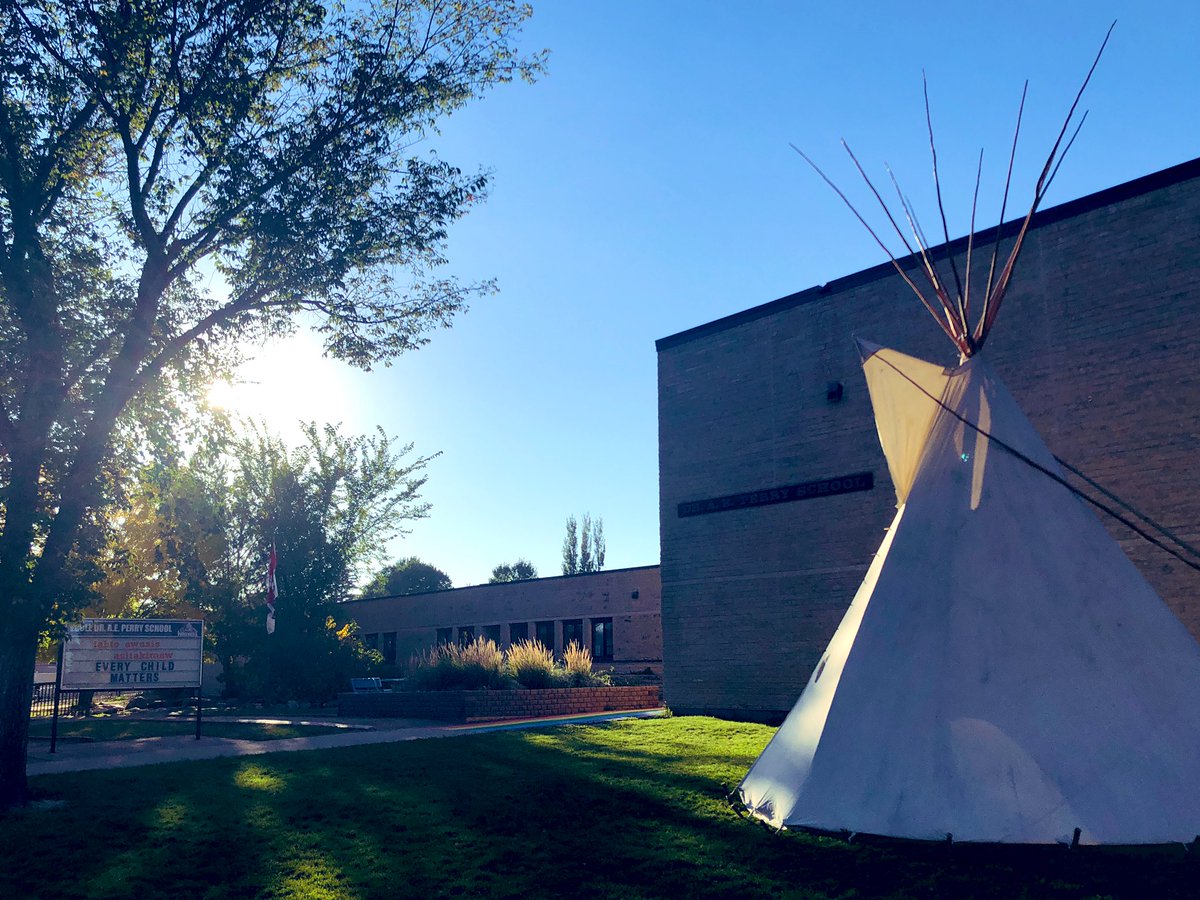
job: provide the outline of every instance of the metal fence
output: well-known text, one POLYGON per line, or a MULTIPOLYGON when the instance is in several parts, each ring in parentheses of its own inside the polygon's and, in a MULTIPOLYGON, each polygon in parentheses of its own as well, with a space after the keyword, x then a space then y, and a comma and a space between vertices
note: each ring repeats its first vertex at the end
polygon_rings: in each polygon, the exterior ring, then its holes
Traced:
MULTIPOLYGON (((129 691, 62 691, 60 695, 59 708, 59 717, 83 716, 90 712, 96 702, 109 697, 125 695, 129 691)), ((54 683, 36 683, 34 687, 30 713, 32 718, 53 716, 54 683)))

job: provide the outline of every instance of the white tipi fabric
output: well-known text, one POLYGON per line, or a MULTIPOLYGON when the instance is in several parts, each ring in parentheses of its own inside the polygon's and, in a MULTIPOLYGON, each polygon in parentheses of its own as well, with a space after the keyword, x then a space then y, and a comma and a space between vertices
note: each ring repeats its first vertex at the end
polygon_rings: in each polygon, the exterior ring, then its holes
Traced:
POLYGON ((1120 550, 1097 517, 1066 489, 964 423, 938 402, 1056 474, 1059 466, 1007 391, 978 357, 948 371, 889 350, 870 348, 865 367, 882 443, 900 494, 898 512, 852 604, 795 707, 739 787, 744 805, 771 824, 922 839, 1026 843, 1068 842, 1079 827, 1082 842, 1132 844, 1190 841, 1200 832, 1200 647, 1120 550))

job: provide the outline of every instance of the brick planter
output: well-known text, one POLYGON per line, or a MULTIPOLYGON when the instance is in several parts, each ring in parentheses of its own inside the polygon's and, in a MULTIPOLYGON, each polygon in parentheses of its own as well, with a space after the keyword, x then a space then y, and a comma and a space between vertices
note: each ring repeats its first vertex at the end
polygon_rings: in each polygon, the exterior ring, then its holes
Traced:
POLYGON ((661 706, 661 687, 657 685, 637 686, 462 691, 351 693, 338 694, 338 715, 375 718, 408 718, 476 722, 515 718, 527 718, 652 708, 661 706))

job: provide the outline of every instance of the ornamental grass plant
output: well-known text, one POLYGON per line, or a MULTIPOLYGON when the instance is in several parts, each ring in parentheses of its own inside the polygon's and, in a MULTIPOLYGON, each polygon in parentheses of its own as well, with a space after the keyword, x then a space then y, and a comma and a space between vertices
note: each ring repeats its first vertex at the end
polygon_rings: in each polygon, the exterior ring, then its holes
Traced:
POLYGON ((501 689, 515 685, 530 689, 549 688, 559 686, 582 687, 612 684, 609 673, 594 671, 592 655, 588 649, 573 641, 566 649, 561 663, 555 661, 552 651, 536 640, 520 640, 503 652, 491 639, 480 637, 467 645, 442 644, 412 655, 408 665, 407 689, 419 691, 501 689))
POLYGON ((570 686, 588 686, 594 683, 593 660, 590 650, 579 643, 572 641, 564 651, 563 665, 565 680, 570 686))
POLYGON ((440 644, 410 657, 408 683, 414 690, 471 690, 485 688, 504 688, 506 674, 503 653, 494 641, 480 636, 467 645, 440 644))
POLYGON ((503 688, 506 675, 504 654, 494 641, 481 636, 470 643, 458 648, 457 661, 461 683, 464 689, 503 688))
POLYGON ((534 689, 552 687, 556 680, 556 667, 552 652, 537 640, 520 640, 510 647, 507 654, 507 662, 509 670, 517 683, 524 687, 534 689))
POLYGON ((413 654, 410 658, 407 668, 408 673, 407 686, 415 690, 450 690, 456 687, 456 669, 453 658, 457 645, 441 644, 413 654))

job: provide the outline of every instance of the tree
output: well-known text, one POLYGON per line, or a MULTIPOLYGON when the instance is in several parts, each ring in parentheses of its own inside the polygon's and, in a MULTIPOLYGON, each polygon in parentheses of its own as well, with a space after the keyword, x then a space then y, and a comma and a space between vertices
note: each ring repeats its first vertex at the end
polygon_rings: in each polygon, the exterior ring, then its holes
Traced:
POLYGON ((603 526, 603 519, 601 517, 596 520, 592 534, 593 554, 592 552, 595 569, 598 572, 604 568, 606 552, 606 545, 603 526))
POLYGON ((593 522, 589 514, 584 513, 578 525, 574 516, 567 517, 563 549, 563 559, 562 574, 569 575, 595 572, 603 569, 606 551, 603 527, 603 520, 600 516, 593 522))
POLYGON ((362 589, 362 597, 396 596, 448 590, 454 588, 451 579, 444 571, 415 557, 409 557, 393 563, 379 571, 362 589))
POLYGON ((579 572, 590 572, 594 570, 594 562, 592 554, 592 535, 591 531, 592 525, 590 514, 586 513, 581 518, 579 537, 579 549, 578 553, 579 559, 579 572))
POLYGON ((511 564, 500 564, 493 569, 488 583, 502 583, 536 579, 538 575, 537 570, 532 563, 522 558, 511 564))
POLYGON ((405 522, 426 516, 429 506, 418 498, 426 479, 422 471, 433 456, 405 461, 412 444, 395 449, 382 431, 373 437, 344 438, 334 426, 306 425, 304 443, 290 450, 277 439, 257 432, 237 443, 237 476, 232 483, 234 519, 246 523, 255 542, 246 555, 252 588, 246 602, 235 604, 234 614, 252 610, 251 645, 240 652, 251 660, 262 659, 264 645, 270 662, 265 671, 251 669, 249 679, 261 681, 269 697, 323 701, 334 694, 356 658, 348 611, 339 604, 348 598, 369 564, 378 562, 379 547, 402 530, 405 522), (275 634, 265 641, 264 576, 271 542, 276 545, 278 561, 276 576, 279 589, 275 634))
POLYGON ((446 228, 486 194, 487 179, 411 149, 446 116, 496 84, 539 72, 544 56, 521 57, 512 45, 529 9, 511 0, 395 0, 327 6, 316 0, 0 0, 0 351, 0 809, 26 798, 24 766, 33 661, 40 631, 79 607, 88 558, 100 542, 92 527, 110 484, 114 449, 154 416, 159 400, 209 377, 236 357, 237 342, 290 332, 302 313, 323 334, 327 352, 365 368, 422 344, 491 284, 462 285, 435 272, 445 261, 446 228))
POLYGON ((566 533, 564 538, 562 556, 562 575, 576 574, 579 570, 579 563, 577 529, 577 523, 574 516, 569 516, 566 521, 566 533))
POLYGON ((418 500, 429 456, 406 461, 412 445, 395 448, 384 434, 347 438, 332 426, 303 425, 304 440, 292 449, 260 429, 197 449, 185 463, 150 466, 140 473, 128 505, 114 512, 114 536, 100 562, 106 576, 99 588, 112 612, 161 615, 202 614, 206 620, 212 648, 224 668, 227 693, 322 701, 332 695, 362 654, 340 601, 347 599, 363 568, 376 558, 378 544, 401 531, 406 521, 426 515, 428 506, 418 500), (277 547, 280 596, 275 634, 265 634, 264 577, 270 545, 277 547))

